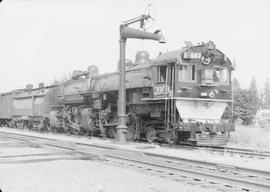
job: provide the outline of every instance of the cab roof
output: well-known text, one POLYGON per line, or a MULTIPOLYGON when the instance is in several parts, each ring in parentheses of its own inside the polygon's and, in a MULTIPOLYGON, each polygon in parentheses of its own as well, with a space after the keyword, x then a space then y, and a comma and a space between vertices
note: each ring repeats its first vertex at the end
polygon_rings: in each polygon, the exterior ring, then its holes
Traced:
MULTIPOLYGON (((163 65, 166 63, 176 63, 180 64, 183 63, 182 54, 184 52, 198 52, 202 53, 203 51, 203 45, 199 45, 195 46, 189 47, 184 47, 181 49, 179 49, 163 53, 156 57, 156 59, 152 62, 152 66, 156 66, 163 65)), ((215 55, 217 57, 226 57, 227 61, 228 65, 232 65, 231 61, 227 58, 226 55, 219 50, 217 49, 211 50, 215 55)))

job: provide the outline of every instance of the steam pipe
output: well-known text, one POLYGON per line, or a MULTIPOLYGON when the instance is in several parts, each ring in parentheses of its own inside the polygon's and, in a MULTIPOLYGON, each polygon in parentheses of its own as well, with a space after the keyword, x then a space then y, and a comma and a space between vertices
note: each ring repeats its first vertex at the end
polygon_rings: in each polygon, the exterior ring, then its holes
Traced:
POLYGON ((165 39, 163 35, 159 33, 159 31, 152 33, 127 27, 130 23, 140 22, 141 28, 143 25, 145 20, 151 17, 149 16, 141 15, 143 16, 130 20, 126 21, 124 24, 120 25, 120 59, 119 90, 118 111, 118 116, 117 137, 117 141, 122 144, 126 144, 127 142, 126 133, 127 135, 128 128, 126 125, 126 84, 125 86, 126 79, 125 52, 126 42, 128 38, 142 39, 146 39, 158 41, 161 43, 165 43, 165 39))
POLYGON ((142 23, 140 24, 141 26, 142 29, 142 26, 145 20, 149 19, 150 18, 154 19, 149 15, 142 15, 140 16, 135 18, 122 22, 123 27, 124 26, 127 26, 134 23, 138 22, 142 23))
POLYGON ((129 27, 125 27, 121 29, 120 30, 120 35, 121 37, 126 39, 128 38, 143 39, 147 39, 152 40, 159 41, 159 43, 164 43, 166 42, 164 36, 162 34, 158 33, 151 33, 146 31, 135 29, 129 27))
POLYGON ((127 141, 126 136, 127 132, 126 119, 126 90, 125 79, 126 74, 125 67, 125 53, 126 39, 121 37, 119 42, 120 44, 120 69, 119 88, 119 92, 118 111, 119 124, 117 127, 117 139, 119 143, 121 143, 125 144, 127 141))

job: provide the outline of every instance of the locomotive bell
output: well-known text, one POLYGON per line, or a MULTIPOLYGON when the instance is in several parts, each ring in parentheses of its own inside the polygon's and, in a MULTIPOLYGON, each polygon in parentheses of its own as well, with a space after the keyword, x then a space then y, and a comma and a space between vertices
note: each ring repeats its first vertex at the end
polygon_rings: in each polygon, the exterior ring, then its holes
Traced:
POLYGON ((140 51, 138 52, 137 53, 135 59, 135 63, 141 65, 139 64, 144 64, 149 62, 150 61, 149 54, 147 51, 140 51))

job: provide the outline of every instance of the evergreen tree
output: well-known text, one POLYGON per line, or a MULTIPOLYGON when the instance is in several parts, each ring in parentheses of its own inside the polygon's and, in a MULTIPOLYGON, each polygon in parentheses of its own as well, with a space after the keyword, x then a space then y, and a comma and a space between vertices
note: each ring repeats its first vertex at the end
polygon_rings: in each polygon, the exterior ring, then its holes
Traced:
POLYGON ((242 120, 244 125, 249 125, 254 117, 255 116, 254 111, 253 95, 252 95, 250 90, 242 89, 241 88, 234 96, 234 109, 233 107, 234 115, 234 119, 240 119, 242 120))
POLYGON ((263 104, 264 100, 264 91, 265 90, 261 89, 259 91, 259 109, 263 108, 264 102, 263 104))
POLYGON ((240 84, 236 78, 234 78, 232 84, 232 88, 234 92, 237 91, 239 91, 241 89, 240 84))
POLYGON ((264 95, 263 108, 268 109, 270 109, 270 80, 268 79, 267 78, 264 88, 264 95))
POLYGON ((239 82, 235 79, 234 79, 232 84, 233 96, 233 108, 232 110, 232 105, 228 105, 223 115, 223 118, 228 119, 229 119, 230 115, 230 113, 233 109, 233 120, 240 119, 241 119, 243 124, 245 125, 249 125, 252 121, 256 114, 259 107, 259 103, 260 103, 258 91, 256 81, 254 77, 253 77, 251 82, 250 85, 249 89, 241 89, 239 82))
POLYGON ((256 115, 257 111, 259 108, 259 103, 260 105, 258 90, 255 77, 253 76, 252 80, 251 81, 250 86, 248 92, 250 93, 247 93, 249 97, 248 101, 249 101, 250 108, 252 111, 254 116, 256 115))
MULTIPOLYGON (((233 103, 229 103, 226 107, 226 108, 222 116, 222 119, 230 119, 235 120, 237 117, 232 113, 234 113, 234 109, 233 111, 232 108, 234 105, 233 103)), ((232 82, 232 88, 233 94, 232 92, 233 97, 232 99, 234 103, 235 98, 235 94, 239 94, 238 93, 240 90, 241 89, 240 84, 236 78, 234 78, 232 82)))
POLYGON ((232 119, 233 119, 232 116, 233 115, 232 112, 232 103, 231 103, 227 104, 227 105, 224 112, 222 116, 222 119, 229 119, 227 120, 232 119))
POLYGON ((255 77, 253 75, 253 77, 250 84, 249 89, 250 92, 254 94, 258 94, 258 91, 255 77))
POLYGON ((222 118, 227 119, 228 119, 232 118, 233 120, 240 119, 241 119, 243 124, 245 125, 249 125, 252 121, 256 114, 259 107, 259 96, 255 78, 253 77, 251 82, 250 85, 249 89, 241 89, 239 82, 235 79, 234 79, 232 84, 233 98, 233 105, 228 105, 222 117, 222 118), (233 111, 233 118, 231 115, 231 111, 233 111))
POLYGON ((241 119, 241 113, 240 113, 242 106, 242 96, 240 88, 238 91, 234 92, 233 105, 233 118, 234 120, 239 119, 241 119))

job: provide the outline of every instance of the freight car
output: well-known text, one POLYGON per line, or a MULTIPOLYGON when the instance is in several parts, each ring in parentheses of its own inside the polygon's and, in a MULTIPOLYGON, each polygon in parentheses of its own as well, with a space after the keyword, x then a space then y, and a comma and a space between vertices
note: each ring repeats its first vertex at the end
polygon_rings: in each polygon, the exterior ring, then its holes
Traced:
MULTIPOLYGON (((127 140, 134 140, 145 139, 149 142, 160 140, 170 143, 183 142, 191 142, 200 145, 226 145, 228 133, 235 130, 232 122, 222 122, 221 117, 227 105, 232 102, 231 79, 232 64, 228 58, 214 46, 212 41, 195 46, 188 46, 178 50, 161 54, 154 60, 149 60, 149 54, 145 51, 138 52, 134 63, 128 61, 126 66, 127 118, 126 123, 128 128, 127 135, 127 140)), ((77 71, 73 74, 73 79, 62 85, 60 94, 58 98, 58 105, 50 114, 50 124, 52 129, 68 131, 78 134, 82 133, 87 134, 100 134, 104 137, 115 137, 116 133, 116 126, 118 121, 117 112, 118 104, 119 72, 99 75, 95 66, 91 66, 87 72, 77 71)))
POLYGON ((3 126, 8 126, 10 123, 12 119, 13 107, 12 100, 13 102, 13 95, 15 91, 10 91, 12 92, 2 93, 0 95, 0 125, 3 126))
POLYGON ((57 86, 48 86, 46 87, 41 83, 38 88, 33 88, 32 84, 28 84, 25 89, 16 90, 0 95, 0 116, 1 124, 13 127, 24 128, 29 128, 38 129, 42 120, 48 116, 51 110, 51 106, 53 106, 56 104, 57 90, 58 92, 57 86))

